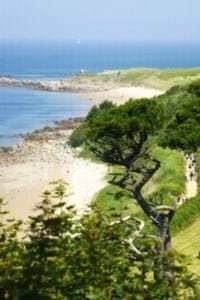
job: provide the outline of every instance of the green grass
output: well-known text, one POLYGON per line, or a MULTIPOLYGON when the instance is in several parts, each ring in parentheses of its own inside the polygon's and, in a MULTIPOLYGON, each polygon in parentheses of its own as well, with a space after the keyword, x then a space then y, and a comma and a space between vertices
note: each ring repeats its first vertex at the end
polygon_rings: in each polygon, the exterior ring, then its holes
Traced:
MULTIPOLYGON (((108 72, 104 72, 96 75, 96 79, 101 79, 105 81, 110 79, 115 80, 122 83, 128 83, 134 85, 140 85, 148 87, 155 88, 163 90, 166 90, 170 88, 175 85, 182 85, 190 83, 192 81, 200 78, 200 68, 172 69, 166 69, 160 70, 162 69, 140 68, 134 68, 136 69, 120 70, 112 71, 108 72)), ((93 80, 95 78, 93 75, 93 80)))
POLYGON ((200 273, 200 259, 198 258, 200 250, 200 218, 197 220, 191 225, 185 229, 180 231, 181 232, 174 237, 173 242, 174 247, 178 252, 187 256, 187 260, 190 264, 189 269, 193 272, 195 272, 198 276, 200 273))
POLYGON ((94 201, 98 208, 104 211, 108 214, 112 214, 114 213, 122 215, 126 215, 130 213, 137 213, 140 209, 136 203, 131 197, 128 193, 124 193, 121 189, 117 187, 112 185, 108 185, 108 186, 101 190, 98 194, 94 201))
MULTIPOLYGON (((191 264, 190 269, 199 275, 200 273, 200 259, 197 258, 199 254, 200 250, 200 194, 198 196, 188 201, 178 209, 173 220, 172 225, 172 232, 174 236, 173 243, 174 246, 177 251, 186 256, 188 260, 191 264)), ((200 189, 200 151, 195 155, 196 161, 198 181, 198 186, 200 189)))
POLYGON ((87 145, 83 144, 81 147, 81 149, 78 155, 78 158, 82 158, 87 160, 91 160, 93 162, 98 163, 102 163, 95 155, 95 154, 90 151, 87 145))
POLYGON ((200 151, 195 154, 196 164, 197 179, 198 183, 198 191, 200 194, 200 151))
POLYGON ((185 162, 182 153, 174 150, 159 148, 161 147, 156 147, 153 152, 154 157, 161 162, 161 167, 150 181, 146 185, 143 192, 146 196, 150 196, 153 198, 159 197, 166 204, 173 204, 177 196, 181 195, 185 190, 185 162))
POLYGON ((171 226, 172 232, 174 235, 178 233, 191 225, 200 217, 200 197, 199 195, 189 200, 182 205, 177 211, 173 219, 171 226))
MULTIPOLYGON (((165 203, 169 203, 173 198, 172 196, 177 196, 184 192, 185 187, 184 172, 184 160, 182 154, 179 152, 173 151, 169 149, 163 149, 157 146, 154 151, 154 156, 161 161, 161 168, 154 177, 145 187, 143 193, 147 196, 154 195, 155 197, 161 194, 165 195, 163 199, 165 203)), ((109 185, 99 192, 94 200, 98 207, 107 212, 113 209, 117 214, 124 210, 124 214, 131 213, 129 212, 137 213, 141 211, 136 202, 127 192, 121 198, 119 192, 123 191, 119 188, 113 185, 109 185)))

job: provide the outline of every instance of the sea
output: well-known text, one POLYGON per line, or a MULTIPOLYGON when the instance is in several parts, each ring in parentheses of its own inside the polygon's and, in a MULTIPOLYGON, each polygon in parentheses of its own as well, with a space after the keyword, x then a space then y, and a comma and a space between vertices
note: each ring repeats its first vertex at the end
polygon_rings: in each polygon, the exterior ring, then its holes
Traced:
MULTIPOLYGON (((175 68, 200 67, 200 44, 196 43, 146 43, 142 42, 138 43, 134 42, 92 42, 72 41, 68 42, 54 41, 49 42, 33 41, 0 41, 0 76, 10 76, 19 79, 26 79, 35 80, 44 79, 50 80, 61 79, 79 74, 82 69, 92 73, 108 70, 123 69, 138 67, 163 68, 175 68)), ((39 91, 27 89, 21 89, 4 87, 0 87, 0 147, 5 147, 22 142, 20 135, 48 125, 53 126, 55 121, 66 119, 72 117, 85 116, 91 107, 91 102, 75 94, 56 92, 39 91)))

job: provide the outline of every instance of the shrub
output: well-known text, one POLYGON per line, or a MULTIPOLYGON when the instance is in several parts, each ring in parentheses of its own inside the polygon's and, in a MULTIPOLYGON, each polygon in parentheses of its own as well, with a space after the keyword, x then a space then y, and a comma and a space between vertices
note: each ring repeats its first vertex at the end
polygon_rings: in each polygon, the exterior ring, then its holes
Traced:
POLYGON ((74 130, 69 139, 69 145, 74 148, 80 147, 82 144, 86 142, 88 129, 88 125, 85 121, 84 123, 79 126, 79 127, 74 130))
POLYGON ((179 232, 193 223, 198 217, 199 219, 200 211, 200 197, 198 194, 198 196, 184 203, 177 211, 171 225, 172 227, 172 231, 173 233, 177 233, 179 232))

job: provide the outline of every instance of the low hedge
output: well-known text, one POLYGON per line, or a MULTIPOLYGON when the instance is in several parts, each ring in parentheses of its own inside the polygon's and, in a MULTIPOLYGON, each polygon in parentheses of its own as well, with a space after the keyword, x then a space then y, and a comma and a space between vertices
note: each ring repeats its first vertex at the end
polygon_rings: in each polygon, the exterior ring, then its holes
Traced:
POLYGON ((197 196, 191 199, 186 202, 179 208, 175 214, 174 218, 171 225, 171 229, 173 234, 175 234, 179 232, 187 227, 197 220, 200 216, 200 195, 197 196))

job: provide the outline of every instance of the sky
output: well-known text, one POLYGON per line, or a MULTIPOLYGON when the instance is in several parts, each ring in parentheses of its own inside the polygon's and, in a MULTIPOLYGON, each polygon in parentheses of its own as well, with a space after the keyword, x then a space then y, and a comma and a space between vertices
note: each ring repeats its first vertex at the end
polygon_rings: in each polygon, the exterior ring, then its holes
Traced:
POLYGON ((80 40, 132 41, 200 41, 200 0, 0 0, 0 40, 19 40, 23 39, 32 40, 80 40))

